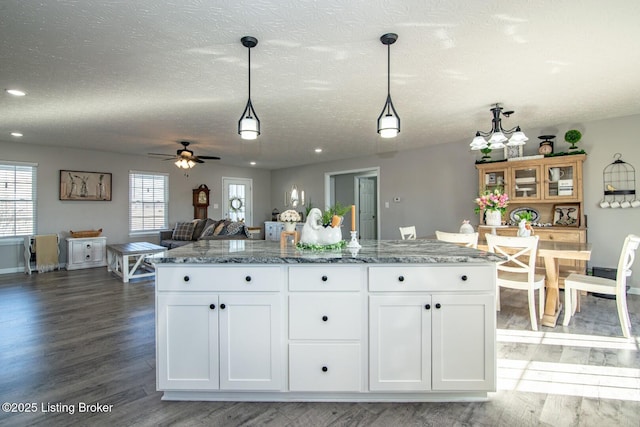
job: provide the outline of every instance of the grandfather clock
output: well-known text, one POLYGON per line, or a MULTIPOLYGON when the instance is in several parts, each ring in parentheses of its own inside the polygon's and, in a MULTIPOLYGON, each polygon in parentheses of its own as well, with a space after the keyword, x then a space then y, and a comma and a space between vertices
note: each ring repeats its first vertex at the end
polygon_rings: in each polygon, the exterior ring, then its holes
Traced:
POLYGON ((208 217, 209 195, 209 190, 207 186, 202 184, 197 188, 192 190, 193 192, 194 219, 205 219, 208 217))

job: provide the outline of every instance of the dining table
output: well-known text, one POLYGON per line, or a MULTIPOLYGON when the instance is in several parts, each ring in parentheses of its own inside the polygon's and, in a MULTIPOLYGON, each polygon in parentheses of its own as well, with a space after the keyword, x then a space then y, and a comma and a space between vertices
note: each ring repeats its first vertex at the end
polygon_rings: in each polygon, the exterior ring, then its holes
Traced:
MULTIPOLYGON (((567 242, 562 242, 539 240, 537 251, 537 256, 544 258, 545 276, 545 303, 544 312, 541 324, 550 327, 555 327, 562 308, 559 296, 559 275, 560 259, 587 261, 591 258, 591 243, 567 242)), ((485 239, 480 239, 478 243, 478 249, 483 250, 489 250, 485 239)))

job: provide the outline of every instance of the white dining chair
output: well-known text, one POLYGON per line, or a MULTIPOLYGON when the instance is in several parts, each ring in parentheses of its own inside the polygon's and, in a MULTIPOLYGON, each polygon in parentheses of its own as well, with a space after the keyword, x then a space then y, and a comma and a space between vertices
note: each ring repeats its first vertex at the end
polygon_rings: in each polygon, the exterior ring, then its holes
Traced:
POLYGON ((416 227, 414 226, 408 226, 406 227, 399 227, 400 233, 403 241, 404 240, 415 240, 416 238, 416 227))
POLYGON ((636 251, 640 244, 640 237, 632 234, 625 238, 620 256, 615 280, 606 278, 573 273, 566 277, 564 284, 565 300, 565 313, 563 323, 566 327, 575 313, 579 297, 578 290, 603 294, 615 295, 616 302, 619 319, 624 337, 630 338, 631 334, 631 325, 627 306, 626 295, 626 285, 627 277, 631 276, 631 267, 634 261, 636 251))
POLYGON ((539 316, 541 320, 544 311, 545 291, 545 274, 536 274, 535 263, 539 236, 521 237, 502 236, 491 234, 486 234, 487 243, 489 251, 504 256, 506 260, 497 263, 496 300, 496 307, 500 312, 500 287, 523 290, 527 290, 531 326, 534 331, 538 331, 535 306, 535 290, 539 290, 539 316))
POLYGON ((469 233, 454 233, 450 232, 436 231, 436 239, 440 241, 462 244, 467 247, 473 248, 477 248, 478 238, 479 232, 469 233))

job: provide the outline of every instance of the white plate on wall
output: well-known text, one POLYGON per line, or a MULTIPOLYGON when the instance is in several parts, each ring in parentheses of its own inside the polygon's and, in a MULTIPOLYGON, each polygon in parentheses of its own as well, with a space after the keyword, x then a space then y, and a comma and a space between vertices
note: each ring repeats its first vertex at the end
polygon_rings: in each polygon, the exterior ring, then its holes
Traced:
POLYGON ((536 209, 529 207, 520 207, 515 209, 510 212, 510 218, 512 222, 517 223, 519 220, 515 217, 518 213, 527 211, 531 212, 533 216, 531 222, 537 222, 540 217, 539 213, 536 209))

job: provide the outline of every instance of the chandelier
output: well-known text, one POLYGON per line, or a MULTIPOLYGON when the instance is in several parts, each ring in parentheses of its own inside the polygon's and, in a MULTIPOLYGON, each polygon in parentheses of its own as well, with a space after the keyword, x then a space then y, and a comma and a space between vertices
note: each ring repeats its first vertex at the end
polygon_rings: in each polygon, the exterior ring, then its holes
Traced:
POLYGON ((238 123, 238 132, 243 140, 255 140, 260 133, 260 121, 254 110, 251 100, 251 58, 250 53, 251 49, 257 45, 258 41, 255 37, 245 36, 241 38, 242 45, 248 48, 248 93, 249 95, 247 104, 238 123))
POLYGON ((471 150, 494 149, 500 149, 506 146, 517 146, 524 145, 528 139, 519 126, 509 129, 503 129, 500 116, 501 114, 508 118, 515 111, 504 111, 500 104, 496 103, 494 107, 489 110, 493 113, 492 128, 489 132, 477 131, 475 137, 470 145, 471 150), (507 136, 511 136, 506 144, 507 136), (485 138, 489 138, 487 141, 485 138))
POLYGON ((400 131, 400 119, 393 105, 390 94, 390 45, 396 42, 398 35, 394 33, 389 33, 381 36, 380 39, 382 43, 388 47, 388 93, 385 104, 378 118, 377 123, 378 127, 377 131, 382 138, 395 138, 400 131))

